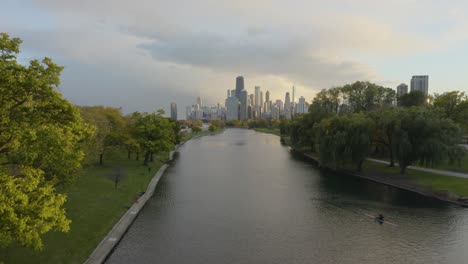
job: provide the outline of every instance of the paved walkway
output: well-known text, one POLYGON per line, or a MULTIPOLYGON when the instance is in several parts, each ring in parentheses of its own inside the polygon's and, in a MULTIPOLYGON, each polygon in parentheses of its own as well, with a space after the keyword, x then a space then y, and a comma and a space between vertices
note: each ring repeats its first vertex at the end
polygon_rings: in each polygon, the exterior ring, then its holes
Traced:
MULTIPOLYGON (((440 170, 427 168, 415 166, 408 166, 407 168, 415 170, 422 171, 426 172, 433 173, 445 176, 454 177, 468 178, 468 174, 455 172, 444 170, 440 170)), ((367 158, 367 160, 379 163, 385 164, 389 164, 389 161, 381 160, 377 159, 367 158)), ((398 163, 395 163, 395 166, 398 166, 398 163)))

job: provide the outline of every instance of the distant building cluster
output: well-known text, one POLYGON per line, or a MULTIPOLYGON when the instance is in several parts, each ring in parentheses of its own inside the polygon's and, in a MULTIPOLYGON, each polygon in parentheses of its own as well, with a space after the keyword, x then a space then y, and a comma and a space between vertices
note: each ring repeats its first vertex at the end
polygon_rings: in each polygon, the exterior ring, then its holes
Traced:
MULTIPOLYGON (((292 95, 289 91, 285 93, 284 102, 280 99, 272 100, 268 90, 264 93, 260 86, 255 86, 253 94, 249 94, 244 85, 244 80, 243 76, 237 76, 234 89, 227 90, 227 95, 224 106, 219 103, 213 106, 203 105, 201 97, 197 98, 194 104, 186 107, 186 120, 203 120, 207 121, 216 120, 236 120, 245 121, 249 119, 292 119, 295 115, 307 113, 310 106, 302 95, 296 103, 295 94, 295 86, 292 87, 292 95)), ((411 77, 410 87, 404 83, 397 86, 396 91, 397 97, 403 96, 409 92, 416 91, 422 91, 426 96, 428 95, 429 75, 416 75, 411 77)), ((176 103, 171 103, 171 118, 177 120, 177 107, 176 103)))
POLYGON ((427 75, 414 75, 416 76, 412 76, 410 83, 410 91, 408 91, 408 85, 404 83, 401 84, 397 86, 396 90, 397 94, 397 97, 403 96, 409 92, 418 91, 422 92, 426 97, 428 95, 429 81, 429 76, 427 75))
POLYGON ((195 104, 186 107, 186 119, 189 120, 206 120, 210 121, 215 120, 225 120, 226 116, 226 108, 218 103, 216 106, 211 106, 203 105, 200 97, 198 97, 195 103, 195 104))
MULTIPOLYGON (((295 87, 292 87, 292 99, 289 92, 286 92, 284 102, 279 99, 275 101, 271 100, 269 91, 263 92, 260 86, 254 86, 254 93, 249 94, 244 85, 244 80, 243 76, 237 76, 235 84, 235 89, 231 89, 227 90, 227 95, 224 106, 218 103, 216 106, 211 106, 203 105, 199 96, 194 104, 186 107, 186 116, 187 120, 236 120, 245 121, 249 119, 278 119, 282 118, 291 119, 294 115, 308 112, 309 105, 302 95, 296 103, 295 100, 295 87)), ((177 113, 176 106, 171 105, 171 117, 177 118, 177 114, 172 114, 174 108, 177 113)))
POLYGON ((250 119, 278 119, 282 118, 291 119, 296 114, 306 113, 309 106, 304 97, 300 98, 298 103, 295 102, 295 87, 292 88, 292 100, 289 92, 286 91, 284 103, 279 99, 275 101, 270 100, 270 91, 263 92, 260 86, 254 86, 254 94, 249 94, 244 85, 244 78, 240 76, 236 78, 236 86, 234 90, 228 90, 225 102, 226 108, 226 120, 237 120, 244 121, 250 119))

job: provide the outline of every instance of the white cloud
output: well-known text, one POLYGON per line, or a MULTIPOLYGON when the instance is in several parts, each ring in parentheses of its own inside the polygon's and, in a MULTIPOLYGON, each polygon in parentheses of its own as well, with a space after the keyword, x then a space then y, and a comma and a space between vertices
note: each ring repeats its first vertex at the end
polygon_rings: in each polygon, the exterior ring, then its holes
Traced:
POLYGON ((397 82, 386 78, 384 72, 367 64, 365 58, 406 57, 413 54, 422 54, 448 48, 454 43, 467 40, 467 21, 464 11, 468 6, 463 0, 451 1, 450 5, 436 1, 403 0, 387 1, 356 0, 302 1, 272 1, 262 0, 220 1, 211 0, 187 1, 142 0, 138 1, 112 0, 91 1, 44 0, 35 2, 36 8, 55 23, 47 29, 33 29, 25 24, 28 19, 9 22, 10 33, 24 38, 26 49, 37 54, 56 57, 68 66, 64 72, 63 91, 71 99, 84 104, 115 103, 128 109, 153 110, 156 103, 166 107, 169 101, 181 99, 179 110, 186 104, 191 96, 202 95, 212 102, 223 101, 226 89, 233 89, 235 76, 242 74, 251 87, 258 84, 273 91, 273 98, 284 97, 284 91, 294 84, 302 88, 297 90, 310 98, 316 90, 357 80, 368 80, 389 83, 397 82), (431 30, 437 26, 439 31, 431 30), (99 95, 93 97, 93 91, 99 95))

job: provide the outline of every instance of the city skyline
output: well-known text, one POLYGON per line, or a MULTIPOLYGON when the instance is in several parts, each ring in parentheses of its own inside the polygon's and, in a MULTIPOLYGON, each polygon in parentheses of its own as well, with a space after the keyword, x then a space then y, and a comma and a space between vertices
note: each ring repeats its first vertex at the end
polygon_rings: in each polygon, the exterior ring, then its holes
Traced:
POLYGON ((48 0, 44 1, 6 1, 2 7, 8 11, 0 17, 3 31, 25 40, 20 61, 47 56, 64 67, 60 89, 66 98, 79 105, 105 105, 122 108, 127 113, 134 111, 152 111, 160 105, 168 110, 167 102, 177 101, 179 105, 188 105, 195 96, 202 96, 208 103, 223 102, 225 89, 232 89, 231 81, 234 74, 241 74, 246 78, 245 87, 260 86, 270 90, 272 98, 281 98, 284 87, 300 86, 303 96, 311 98, 322 89, 359 81, 370 81, 386 87, 395 87, 401 83, 409 84, 408 73, 416 75, 425 74, 431 76, 431 93, 441 93, 452 90, 468 91, 468 85, 461 77, 468 66, 467 36, 468 18, 464 12, 468 7, 468 3, 459 1, 447 4, 439 1, 425 1, 423 5, 416 1, 377 2, 364 0, 356 1, 293 1, 287 4, 259 1, 218 3, 207 1, 187 2, 182 9, 178 3, 155 1, 86 1, 82 2, 48 0), (411 18, 422 9, 425 14, 417 19, 411 18))

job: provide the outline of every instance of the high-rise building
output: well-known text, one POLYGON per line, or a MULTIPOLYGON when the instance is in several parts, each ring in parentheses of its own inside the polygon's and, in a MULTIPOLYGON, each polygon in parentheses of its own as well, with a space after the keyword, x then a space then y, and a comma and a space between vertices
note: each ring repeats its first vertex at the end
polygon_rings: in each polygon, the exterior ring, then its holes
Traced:
POLYGON ((290 96, 289 92, 286 92, 285 98, 284 109, 284 117, 287 119, 291 119, 292 115, 292 109, 291 105, 290 96))
POLYGON ((259 106, 262 107, 263 107, 263 93, 264 92, 260 91, 260 95, 259 106))
POLYGON ((240 105, 239 116, 241 121, 246 121, 248 118, 248 94, 246 90, 245 89, 241 91, 240 96, 240 105))
POLYGON ((177 120, 177 104, 174 102, 173 101, 170 105, 171 115, 171 117, 173 120, 177 120))
POLYGON ((428 93, 428 82, 429 76, 427 75, 415 75, 417 76, 412 76, 411 83, 411 92, 415 91, 419 91, 423 92, 427 97, 428 93))
POLYGON ((227 97, 225 101, 226 111, 226 120, 238 120, 239 101, 237 97, 235 95, 235 90, 232 90, 231 93, 228 93, 228 99, 227 97))
POLYGON ((298 114, 302 114, 307 112, 309 110, 306 108, 306 104, 305 99, 302 95, 299 99, 299 100, 296 106, 296 113, 298 114))
POLYGON ((295 100, 295 86, 293 86, 292 89, 292 102, 294 106, 295 100))
POLYGON ((201 107, 202 107, 202 102, 201 97, 197 97, 197 99, 196 103, 201 107))
POLYGON ((236 82, 235 95, 239 100, 240 98, 240 94, 243 89, 244 91, 244 80, 243 76, 239 76, 236 78, 236 82))
POLYGON ((265 113, 266 111, 266 113, 270 112, 271 108, 270 110, 270 91, 266 91, 265 96, 265 103, 263 107, 265 113))
POLYGON ((256 109, 259 105, 260 93, 260 89, 262 89, 258 86, 255 86, 255 92, 254 105, 256 109))
POLYGON ((187 106, 186 109, 186 120, 188 120, 192 119, 192 106, 187 106))
POLYGON ((397 86, 397 97, 403 96, 404 95, 408 93, 408 85, 404 83, 403 83, 397 86))

